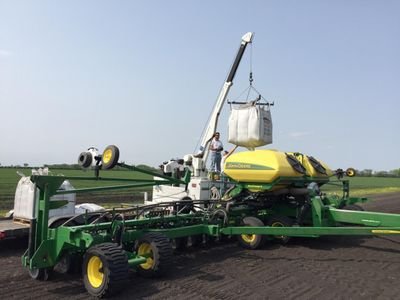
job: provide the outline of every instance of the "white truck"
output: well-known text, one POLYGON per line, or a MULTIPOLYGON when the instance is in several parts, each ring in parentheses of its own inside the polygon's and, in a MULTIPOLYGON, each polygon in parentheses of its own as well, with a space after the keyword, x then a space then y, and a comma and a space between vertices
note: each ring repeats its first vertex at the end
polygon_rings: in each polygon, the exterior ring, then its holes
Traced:
POLYGON ((207 126, 201 138, 201 144, 199 153, 195 154, 188 154, 183 157, 185 166, 190 168, 192 172, 192 177, 187 187, 183 185, 179 186, 157 185, 153 187, 153 195, 151 200, 144 202, 148 204, 172 201, 181 200, 219 199, 222 191, 226 190, 230 184, 223 180, 215 180, 214 176, 210 176, 209 172, 206 167, 207 159, 209 155, 209 143, 213 137, 216 131, 221 110, 227 98, 230 89, 233 84, 233 80, 239 65, 247 46, 251 43, 254 35, 251 31, 242 36, 240 47, 237 53, 228 75, 216 101, 207 126))

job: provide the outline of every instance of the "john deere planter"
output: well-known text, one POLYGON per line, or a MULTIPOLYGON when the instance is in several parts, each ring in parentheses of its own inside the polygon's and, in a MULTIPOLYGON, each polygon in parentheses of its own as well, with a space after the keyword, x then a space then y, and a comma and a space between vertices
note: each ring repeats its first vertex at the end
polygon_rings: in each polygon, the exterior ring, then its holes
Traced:
POLYGON ((296 153, 286 153, 274 151, 260 151, 239 153, 231 156, 226 163, 226 174, 230 179, 229 184, 233 186, 220 200, 184 200, 153 205, 118 208, 75 216, 55 228, 48 228, 49 210, 53 209, 54 202, 48 200, 55 194, 82 193, 158 185, 187 185, 191 173, 187 169, 184 178, 179 180, 118 162, 119 149, 110 145, 101 155, 94 152, 82 153, 79 158, 82 165, 95 167, 94 177, 30 176, 39 190, 39 199, 36 204, 37 217, 32 221, 29 240, 29 247, 22 257, 22 262, 34 279, 43 280, 51 278, 51 271, 59 262, 66 262, 68 270, 72 270, 78 266, 82 268, 84 285, 91 296, 106 297, 119 292, 128 281, 128 269, 133 268, 144 277, 155 277, 167 273, 172 260, 171 240, 194 240, 198 237, 218 238, 236 235, 240 245, 250 249, 260 248, 271 239, 286 244, 290 237, 318 237, 324 235, 377 235, 400 234, 400 215, 348 210, 367 199, 350 197, 348 181, 343 180, 343 176, 354 175, 354 170, 332 172, 325 164, 313 158, 296 153), (101 169, 110 169, 116 165, 131 170, 151 175, 158 179, 138 180, 126 178, 105 178, 100 176, 101 169), (343 188, 343 195, 332 197, 322 194, 319 189, 321 185, 331 183, 334 174, 343 188), (67 191, 58 190, 65 179, 72 180, 87 180, 91 187, 67 191), (95 182, 124 182, 117 185, 93 187, 95 182))

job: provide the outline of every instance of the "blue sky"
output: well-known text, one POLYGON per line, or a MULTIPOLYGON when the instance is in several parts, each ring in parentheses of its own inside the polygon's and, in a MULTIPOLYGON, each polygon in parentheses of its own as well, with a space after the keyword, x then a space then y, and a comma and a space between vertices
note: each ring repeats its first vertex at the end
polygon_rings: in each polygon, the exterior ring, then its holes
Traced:
MULTIPOLYGON (((79 153, 91 145, 102 149, 111 143, 119 146, 122 160, 129 163, 157 166, 162 161, 194 152, 200 135, 235 55, 242 35, 249 31, 255 32, 252 53, 254 84, 266 99, 273 101, 274 144, 264 147, 288 151, 299 151, 325 161, 333 168, 352 166, 359 169, 389 170, 400 167, 399 149, 400 109, 400 1, 4 1, 0 0, 0 163, 4 165, 15 164, 74 163, 79 153)), ((248 85, 250 51, 246 52, 228 98, 235 99, 248 85)), ((219 128, 226 149, 234 146, 227 144, 227 120, 230 109, 225 106, 219 128)))

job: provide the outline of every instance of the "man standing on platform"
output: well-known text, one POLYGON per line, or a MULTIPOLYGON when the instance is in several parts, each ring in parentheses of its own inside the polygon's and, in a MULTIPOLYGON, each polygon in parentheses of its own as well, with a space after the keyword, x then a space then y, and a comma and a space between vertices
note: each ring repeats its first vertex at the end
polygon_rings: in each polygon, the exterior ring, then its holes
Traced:
POLYGON ((220 132, 216 132, 212 141, 211 142, 210 146, 211 156, 211 172, 216 172, 220 173, 221 171, 221 167, 220 169, 221 163, 221 157, 222 159, 221 153, 223 149, 223 145, 221 141, 219 140, 220 136, 220 132))

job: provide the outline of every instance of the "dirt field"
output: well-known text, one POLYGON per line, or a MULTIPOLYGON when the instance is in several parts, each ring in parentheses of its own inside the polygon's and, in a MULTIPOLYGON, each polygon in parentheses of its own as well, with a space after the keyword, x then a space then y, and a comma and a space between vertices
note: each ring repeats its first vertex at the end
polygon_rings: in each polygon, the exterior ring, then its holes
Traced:
MULTIPOLYGON (((234 243, 222 244, 194 249, 175 255, 176 262, 169 275, 161 279, 153 280, 139 277, 133 271, 130 275, 131 283, 116 299, 278 299, 398 299, 400 292, 400 237, 388 236, 367 238, 363 237, 334 237, 314 239, 293 239, 290 244, 284 247, 276 244, 268 244, 261 250, 252 251, 242 249, 234 243)), ((45 282, 33 281, 21 266, 20 257, 24 251, 24 242, 14 241, 0 244, 0 299, 25 299, 29 298, 44 299, 87 299, 88 295, 83 286, 80 276, 55 274, 53 280, 45 282)), ((364 205, 367 210, 400 213, 400 193, 373 197, 374 201, 364 205)))

